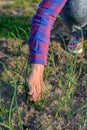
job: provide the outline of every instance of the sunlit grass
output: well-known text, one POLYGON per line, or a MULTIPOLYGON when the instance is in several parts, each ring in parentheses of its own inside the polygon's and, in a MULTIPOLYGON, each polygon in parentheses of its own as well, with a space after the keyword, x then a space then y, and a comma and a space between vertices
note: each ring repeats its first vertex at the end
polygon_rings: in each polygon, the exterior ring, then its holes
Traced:
POLYGON ((22 16, 14 16, 12 17, 8 15, 4 15, 1 17, 0 24, 0 31, 1 29, 0 33, 0 37, 3 38, 3 37, 10 38, 14 38, 13 34, 14 35, 17 37, 18 37, 18 32, 19 34, 21 39, 25 39, 26 38, 23 31, 24 29, 26 33, 27 31, 27 34, 29 34, 31 25, 31 22, 29 22, 29 16, 24 16, 26 17, 22 16))
MULTIPOLYGON (((20 84, 23 88, 25 93, 25 103, 30 107, 39 108, 39 111, 43 111, 45 109, 47 98, 48 100, 48 92, 45 92, 40 101, 38 102, 32 102, 30 103, 28 99, 28 84, 27 79, 29 74, 31 70, 31 66, 29 63, 29 53, 27 54, 25 62, 23 59, 24 55, 25 56, 22 51, 22 40, 23 40, 27 41, 28 39, 31 25, 31 21, 29 21, 29 16, 16 16, 12 17, 6 14, 2 16, 0 22, 0 38, 2 39, 3 37, 9 39, 14 39, 16 42, 16 46, 14 49, 12 46, 13 43, 10 43, 10 51, 9 58, 11 58, 16 57, 16 61, 15 68, 9 69, 5 63, 0 61, 0 63, 3 67, 3 71, 5 75, 5 82, 7 82, 13 89, 12 98, 10 104, 9 109, 5 108, 5 106, 0 105, 0 127, 2 126, 9 130, 13 130, 14 128, 14 126, 12 120, 12 114, 15 112, 17 115, 18 126, 18 130, 23 130, 23 120, 19 111, 18 101, 17 94, 17 89, 20 84), (4 115, 7 114, 8 116, 7 122, 4 121, 4 115), (18 56, 22 57, 20 59, 22 60, 18 60, 18 56), (15 105, 15 109, 14 111, 14 107, 15 105), (11 73, 12 75, 9 74, 11 73), (21 67, 20 65, 21 63, 21 67)), ((54 116, 58 117, 60 112, 64 106, 65 104, 65 110, 67 117, 68 118, 72 116, 82 110, 85 109, 87 109, 87 104, 80 106, 74 111, 72 111, 73 106, 74 102, 74 91, 76 88, 76 84, 80 77, 83 71, 85 73, 87 70, 87 64, 84 64, 83 61, 83 57, 81 60, 80 68, 78 72, 77 72, 76 68, 77 64, 77 60, 78 56, 77 55, 73 58, 66 55, 66 63, 65 61, 63 62, 59 61, 61 65, 60 69, 59 70, 59 74, 56 73, 56 70, 58 66, 56 62, 55 61, 55 54, 58 50, 58 45, 50 45, 50 48, 48 58, 48 62, 45 68, 44 77, 45 84, 47 82, 50 75, 53 75, 54 77, 57 81, 57 86, 62 88, 62 92, 60 96, 57 100, 58 100, 54 113, 54 116), (61 75, 64 73, 66 75, 61 75)), ((18 8, 19 7, 26 6, 28 2, 39 2, 39 0, 19 0, 15 1, 16 4, 11 6, 10 8, 15 8, 17 3, 18 8)), ((87 120, 87 111, 85 110, 82 119, 83 125, 86 126, 87 120)), ((87 78, 85 78, 84 81, 84 86, 86 90, 87 88, 87 78)), ((61 35, 61 38, 66 50, 65 42, 61 35)), ((0 74, 0 80, 4 79, 4 75, 0 74)), ((51 124, 50 124, 45 128, 48 129, 51 127, 51 124)), ((51 102, 55 101, 55 97, 54 97, 51 102)), ((2 97, 0 94, 0 99, 2 99, 2 97)))

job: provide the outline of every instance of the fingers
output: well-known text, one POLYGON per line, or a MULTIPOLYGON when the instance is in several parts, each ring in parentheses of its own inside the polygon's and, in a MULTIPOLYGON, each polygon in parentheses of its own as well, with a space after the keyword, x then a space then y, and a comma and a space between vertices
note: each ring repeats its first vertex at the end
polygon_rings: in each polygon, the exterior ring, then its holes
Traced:
POLYGON ((37 101, 39 101, 41 96, 41 91, 42 93, 41 89, 41 85, 37 87, 36 86, 37 97, 37 101))
POLYGON ((43 71, 41 70, 42 71, 39 70, 38 72, 38 69, 36 69, 33 71, 34 72, 30 74, 29 77, 28 81, 29 93, 28 91, 29 96, 29 100, 32 101, 36 101, 40 100, 41 92, 42 92, 43 82, 43 71), (36 77, 36 75, 37 75, 37 76, 36 77))
POLYGON ((35 86, 31 86, 31 88, 29 85, 30 92, 29 90, 29 94, 28 92, 30 98, 29 98, 31 101, 35 101, 36 99, 36 91, 35 86))
POLYGON ((32 96, 28 96, 28 98, 30 101, 34 101, 35 103, 36 100, 37 99, 32 96))
POLYGON ((28 93, 30 96, 33 95, 33 91, 35 90, 32 89, 31 90, 30 89, 28 93))
POLYGON ((30 92, 28 93, 29 95, 29 100, 32 101, 36 101, 40 100, 41 92, 41 86, 39 84, 38 86, 34 86, 30 87, 30 92))

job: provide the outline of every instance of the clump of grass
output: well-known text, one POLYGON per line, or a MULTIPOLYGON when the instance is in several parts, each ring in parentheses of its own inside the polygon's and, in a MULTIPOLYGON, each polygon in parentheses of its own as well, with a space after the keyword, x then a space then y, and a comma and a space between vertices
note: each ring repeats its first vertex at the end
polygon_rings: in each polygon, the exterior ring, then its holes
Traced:
MULTIPOLYGON (((83 117, 83 124, 85 128, 87 125, 87 110, 86 108, 83 117)), ((87 108, 87 104, 86 107, 87 108)))
POLYGON ((27 21, 29 20, 29 16, 16 16, 12 17, 8 15, 5 14, 4 16, 4 13, 0 20, 0 25, 1 29, 0 33, 1 31, 0 36, 1 38, 6 37, 7 38, 11 37, 9 38, 13 38, 15 37, 11 34, 13 34, 17 37, 18 37, 18 33, 19 31, 20 38, 24 40, 26 40, 26 38, 23 31, 21 30, 26 30, 24 31, 28 33, 29 36, 29 29, 31 26, 31 22, 27 21))
POLYGON ((8 111, 5 106, 2 106, 1 104, 0 109, 0 122, 3 122, 4 121, 4 117, 8 112, 8 111))
MULTIPOLYGON (((8 69, 4 63, 2 61, 1 63, 3 66, 5 72, 6 70, 6 74, 7 80, 8 80, 10 85, 14 88, 14 90, 11 103, 10 102, 10 106, 8 114, 8 125, 5 124, 7 123, 1 123, 0 125, 5 127, 9 129, 9 130, 13 129, 12 118, 11 120, 12 116, 12 112, 14 107, 14 103, 16 105, 15 108, 16 106, 16 110, 18 117, 18 122, 19 122, 18 124, 19 130, 23 130, 23 124, 20 113, 18 109, 18 105, 17 101, 18 103, 17 98, 17 88, 19 84, 23 85, 25 91, 25 96, 28 92, 27 87, 24 86, 24 85, 28 84, 26 82, 26 77, 28 76, 27 72, 28 74, 28 67, 29 69, 28 65, 29 66, 27 61, 29 60, 27 58, 26 60, 23 64, 22 61, 22 51, 21 51, 22 47, 21 45, 19 49, 19 46, 17 46, 19 52, 21 52, 20 55, 21 55, 21 62, 23 65, 21 69, 21 70, 20 74, 18 71, 19 63, 17 60, 16 65, 16 69, 14 70, 8 70, 8 69), (10 75, 8 72, 9 71, 15 75, 18 80, 15 80, 15 78, 11 76, 10 75), (22 78, 23 73, 25 73, 24 76, 25 74, 24 80, 22 79, 23 77, 22 78)), ((19 38, 20 40, 20 36, 18 31, 17 33, 18 37, 18 38, 16 37, 14 33, 14 37, 18 42, 19 40, 17 39, 19 38)), ((26 32, 22 29, 20 29, 23 31, 24 34, 26 32)), ((2 120, 2 116, 0 116, 1 118, 2 120)), ((25 34, 26 36, 28 35, 26 34, 25 34)), ((15 30, 17 31, 19 30, 15 30)), ((2 79, 2 76, 1 77, 2 79)))

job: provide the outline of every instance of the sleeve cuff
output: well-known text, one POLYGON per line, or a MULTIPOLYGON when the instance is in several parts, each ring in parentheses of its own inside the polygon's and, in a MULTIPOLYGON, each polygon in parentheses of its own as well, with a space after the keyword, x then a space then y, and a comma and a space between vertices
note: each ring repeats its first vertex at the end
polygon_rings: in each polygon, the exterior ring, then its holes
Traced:
POLYGON ((30 64, 39 64, 46 65, 47 63, 48 62, 40 59, 38 59, 30 58, 30 64))
POLYGON ((30 54, 30 63, 33 64, 39 64, 46 65, 47 63, 47 56, 46 55, 36 54, 30 54))

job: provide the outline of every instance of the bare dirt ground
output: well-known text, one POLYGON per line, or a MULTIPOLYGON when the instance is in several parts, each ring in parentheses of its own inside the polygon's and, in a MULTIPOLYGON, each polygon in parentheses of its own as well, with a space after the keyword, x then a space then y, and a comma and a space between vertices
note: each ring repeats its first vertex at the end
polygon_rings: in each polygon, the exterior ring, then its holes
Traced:
POLYGON ((4 1, 0 1, 0 7, 4 7, 2 6, 12 4, 15 2, 10 0, 5 1, 7 0, 4 1))
MULTIPOLYGON (((61 95, 64 86, 59 85, 58 81, 55 79, 53 74, 51 73, 48 77, 47 81, 45 83, 45 91, 46 93, 44 94, 46 99, 44 106, 42 110, 40 108, 40 104, 36 106, 32 103, 30 103, 26 104, 25 97, 24 89, 22 85, 17 86, 17 95, 18 109, 20 113, 22 118, 23 128, 25 130, 87 130, 87 126, 83 126, 83 117, 85 110, 86 112, 87 107, 82 109, 68 118, 67 119, 66 110, 66 102, 60 111, 57 117, 54 116, 54 112, 56 107, 58 103, 58 100, 61 95)), ((10 79, 7 79, 6 75, 8 72, 10 76, 14 77, 15 81, 18 78, 12 73, 8 71, 11 70, 15 70, 16 66, 16 60, 17 58, 19 62, 20 60, 20 64, 18 68, 19 73, 20 73, 22 64, 21 65, 21 59, 20 54, 12 56, 12 58, 10 57, 11 53, 11 48, 16 50, 16 41, 15 39, 11 40, 0 40, 0 61, 1 61, 6 65, 7 69, 7 71, 5 71, 1 63, 0 66, 0 73, 1 73, 3 77, 0 82, 1 87, 0 85, 1 101, 0 100, 1 106, 5 105, 6 109, 9 109, 13 93, 14 88, 5 81, 10 79)), ((62 42, 62 40, 59 35, 59 32, 61 32, 66 42, 66 44, 69 40, 70 35, 68 29, 61 20, 57 20, 52 31, 51 38, 51 45, 54 49, 53 53, 54 55, 54 62, 56 65, 56 69, 52 67, 54 72, 55 70, 56 72, 56 76, 60 77, 61 71, 60 73, 61 67, 61 63, 62 65, 62 76, 64 77, 63 81, 65 85, 65 83, 67 79, 66 70, 66 57, 68 57, 68 61, 69 63, 71 56, 73 60, 75 56, 72 55, 65 51, 64 46, 62 42)), ((82 70, 79 78, 75 85, 74 96, 74 100, 72 110, 72 112, 76 111, 80 106, 85 105, 87 104, 87 87, 84 82, 87 77, 87 51, 85 51, 83 55, 84 56, 80 55, 77 57, 76 68, 76 72, 77 74, 80 68, 82 60, 84 65, 82 68, 82 70)), ((22 62, 23 64, 27 57, 28 58, 27 53, 28 55, 28 45, 25 41, 21 41, 22 45, 22 50, 23 54, 22 58, 22 62)), ((14 104, 13 109, 15 112, 12 113, 12 120, 14 128, 13 130, 19 130, 18 127, 18 117, 17 117, 15 105, 14 104)), ((7 123, 8 115, 9 114, 5 114, 4 117, 4 121, 6 121, 7 123)), ((0 126, 1 130, 6 130, 5 128, 0 126)))

